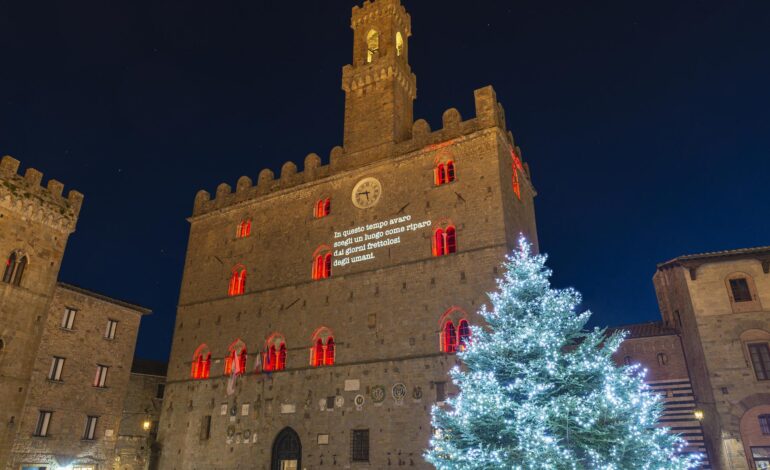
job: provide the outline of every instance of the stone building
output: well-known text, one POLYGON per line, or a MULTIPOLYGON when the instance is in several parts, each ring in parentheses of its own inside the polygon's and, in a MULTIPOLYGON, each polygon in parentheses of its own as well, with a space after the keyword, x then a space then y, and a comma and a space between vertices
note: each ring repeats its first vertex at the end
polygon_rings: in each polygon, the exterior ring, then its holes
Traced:
POLYGON ((133 363, 127 392, 123 408, 123 416, 120 427, 116 449, 116 463, 115 468, 119 470, 145 470, 157 468, 156 442, 158 425, 165 391, 165 381, 167 369, 167 364, 161 362, 136 359, 133 363))
POLYGON ((464 121, 455 108, 444 112, 442 128, 433 131, 425 120, 412 121, 417 82, 408 62, 412 20, 398 0, 376 0, 352 9, 353 63, 344 67, 342 85, 346 96, 343 147, 333 148, 326 166, 316 154, 307 155, 301 173, 293 162, 285 163, 277 180, 270 170, 262 170, 255 185, 244 175, 234 189, 221 183, 213 199, 203 190, 195 198, 159 435, 161 469, 252 469, 429 467, 421 456, 431 434, 430 408, 447 397, 447 370, 458 362, 452 353, 467 341, 468 325, 494 285, 500 263, 522 233, 537 245, 533 197, 528 168, 506 127, 504 112, 490 86, 475 91, 476 116, 464 121))
POLYGON ((703 413, 702 421, 706 446, 715 469, 737 469, 770 468, 770 246, 679 257, 659 265, 653 280, 664 322, 681 336, 684 354, 690 373, 696 405, 703 413))
POLYGON ((0 285, 0 392, 4 398, 0 406, 0 469, 57 469, 100 470, 112 467, 114 452, 140 319, 149 310, 56 281, 68 237, 74 230, 83 196, 73 190, 63 199, 61 183, 51 180, 45 188, 41 187, 42 174, 29 168, 23 177, 17 174, 19 161, 5 156, 0 163, 0 253, 8 255, 0 285))

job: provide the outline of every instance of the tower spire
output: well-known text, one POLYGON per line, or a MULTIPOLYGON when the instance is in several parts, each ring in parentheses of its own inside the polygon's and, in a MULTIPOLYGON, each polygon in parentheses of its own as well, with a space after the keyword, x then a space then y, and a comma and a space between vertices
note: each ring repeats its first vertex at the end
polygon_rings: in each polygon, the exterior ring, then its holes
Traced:
POLYGON ((411 18, 399 0, 372 0, 352 9, 351 27, 354 32, 353 56, 352 64, 343 67, 342 89, 346 92, 344 134, 344 149, 349 153, 381 147, 387 147, 409 138, 413 121, 413 102, 416 97, 416 79, 408 63, 408 40, 411 35, 411 18))

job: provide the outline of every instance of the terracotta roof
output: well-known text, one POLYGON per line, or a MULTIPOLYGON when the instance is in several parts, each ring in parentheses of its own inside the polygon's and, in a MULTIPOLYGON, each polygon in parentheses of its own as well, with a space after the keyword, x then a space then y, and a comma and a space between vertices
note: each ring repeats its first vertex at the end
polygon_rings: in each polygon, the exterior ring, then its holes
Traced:
POLYGON ((167 374, 168 363, 160 361, 143 359, 135 358, 132 364, 131 373, 165 377, 167 374))
POLYGON ((668 327, 661 321, 653 322, 626 325, 608 328, 607 333, 609 335, 623 329, 628 332, 626 339, 660 336, 673 335, 677 334, 676 330, 668 327))
POLYGON ((737 249, 686 255, 680 256, 668 261, 658 264, 658 269, 682 264, 690 261, 701 262, 701 263, 720 258, 755 258, 766 261, 770 259, 770 246, 764 246, 760 247, 746 248, 737 249))

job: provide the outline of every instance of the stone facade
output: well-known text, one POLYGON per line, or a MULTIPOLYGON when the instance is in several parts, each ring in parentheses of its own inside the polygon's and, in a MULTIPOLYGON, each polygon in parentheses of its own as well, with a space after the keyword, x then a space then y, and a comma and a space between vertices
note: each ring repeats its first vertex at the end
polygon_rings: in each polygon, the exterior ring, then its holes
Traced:
POLYGON ((18 175, 19 161, 5 156, 0 163, 0 253, 7 258, 0 287, 0 393, 3 397, 0 409, 0 468, 10 470, 31 467, 53 470, 75 464, 80 469, 100 470, 112 467, 117 436, 140 319, 148 310, 72 286, 56 282, 68 237, 74 231, 83 198, 79 192, 71 191, 64 199, 61 183, 51 179, 45 188, 41 187, 42 173, 29 168, 23 176, 18 175), (108 367, 103 387, 93 387, 98 365, 108 367), (89 416, 97 418, 90 427, 92 432, 87 432, 89 416), (108 321, 115 322, 112 331, 108 333, 108 321), (42 412, 51 414, 41 421, 42 412))
POLYGON ((164 396, 167 364, 142 360, 135 360, 132 369, 123 408, 123 415, 115 453, 117 457, 115 468, 119 470, 148 470, 157 468, 156 442, 158 425, 164 396))
POLYGON ((343 69, 346 110, 344 146, 333 149, 327 166, 313 153, 306 158, 302 173, 292 161, 285 164, 278 180, 269 169, 261 172, 255 187, 249 177, 240 178, 234 192, 227 183, 219 186, 213 199, 203 190, 195 198, 159 436, 162 469, 305 468, 382 468, 399 465, 429 468, 421 456, 431 434, 430 407, 446 395, 447 370, 457 363, 454 355, 441 352, 440 334, 446 322, 478 321, 474 314, 495 286, 499 266, 522 232, 537 245, 532 188, 527 168, 505 125, 504 113, 491 86, 475 91, 476 117, 463 121, 456 109, 445 111, 442 128, 433 132, 424 120, 412 121, 412 104, 417 89, 407 61, 410 18, 397 0, 378 0, 353 8, 354 62, 343 69), (333 337, 336 346, 333 366, 311 367, 312 347, 321 334, 333 337), (264 372, 270 346, 286 345, 285 371, 264 372), (445 256, 436 256, 436 231, 455 230, 456 242, 445 256), (225 375, 227 357, 247 350, 244 375, 225 375), (208 378, 192 378, 198 355, 212 353, 208 378), (452 161, 451 183, 437 185, 436 171, 452 161), (331 276, 314 276, 318 258, 328 254, 331 276), (317 202, 330 199, 330 214, 317 218, 317 202), (245 273, 243 293, 233 278, 245 273), (377 31, 378 44, 369 43, 373 31, 377 31), (241 222, 248 222, 250 229, 244 237, 241 222))
POLYGON ((770 430, 760 423, 760 416, 770 415, 770 319, 770 247, 763 247, 680 257, 660 265, 654 277, 654 283, 664 321, 681 335, 697 405, 704 413, 703 424, 707 447, 715 468, 732 469, 768 468, 770 461, 762 462, 758 455, 770 451, 770 430))
POLYGON ((42 174, 34 169, 27 169, 23 176, 18 174, 20 162, 6 155, 0 162, 0 258, 7 261, 0 269, 4 271, 0 289, 0 394, 3 398, 0 407, 0 468, 5 468, 15 436, 18 431, 25 399, 30 387, 30 375, 44 328, 49 305, 55 291, 57 277, 68 238, 75 228, 83 197, 78 191, 70 191, 67 198, 62 196, 63 185, 52 179, 45 188, 41 186, 42 174), (23 272, 10 273, 12 258, 25 261, 23 272), (14 273, 19 274, 18 281, 10 279, 14 273))

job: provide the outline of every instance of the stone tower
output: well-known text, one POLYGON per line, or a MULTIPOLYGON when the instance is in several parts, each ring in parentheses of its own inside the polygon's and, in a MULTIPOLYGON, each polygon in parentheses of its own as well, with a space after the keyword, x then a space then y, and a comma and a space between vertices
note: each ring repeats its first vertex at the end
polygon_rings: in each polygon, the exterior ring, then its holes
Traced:
POLYGON ((70 191, 66 198, 62 196, 63 184, 51 179, 45 188, 41 186, 43 174, 29 167, 23 176, 17 174, 20 162, 6 155, 0 162, 0 255, 4 261, 0 271, 4 272, 0 286, 0 379, 0 464, 0 468, 5 468, 12 443, 20 421, 42 332, 46 323, 48 309, 56 287, 57 278, 68 237, 75 229, 83 198, 77 191, 70 191))
POLYGON ((393 145, 410 138, 413 121, 413 102, 416 97, 416 77, 411 71, 408 60, 408 39, 411 35, 411 18, 398 0, 379 0, 372 2, 366 2, 363 7, 354 7, 351 24, 354 34, 352 64, 343 68, 342 87, 346 94, 345 107, 344 148, 349 152, 370 149, 380 149, 380 155, 392 150, 393 145))
POLYGON ((301 172, 293 162, 285 162, 278 178, 269 168, 261 171, 255 184, 243 175, 234 187, 220 183, 214 196, 203 190, 195 196, 160 429, 161 470, 378 468, 401 466, 429 468, 421 456, 431 435, 430 410, 451 392, 446 371, 458 363, 454 354, 468 339, 468 325, 480 322, 476 312, 494 286, 500 264, 523 233, 537 246, 533 188, 528 167, 505 124, 505 114, 491 86, 474 91, 476 116, 464 120, 455 108, 445 111, 440 128, 433 131, 425 120, 412 121, 415 80, 407 62, 411 20, 398 0, 375 0, 353 9, 354 63, 343 68, 343 87, 346 91, 344 146, 333 148, 325 165, 317 154, 307 155, 301 172))

